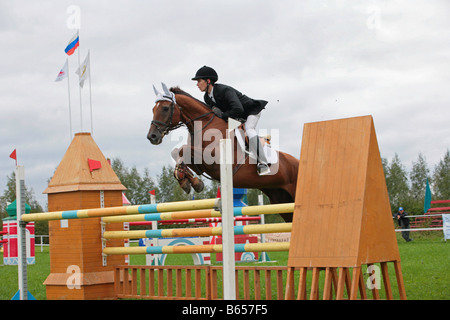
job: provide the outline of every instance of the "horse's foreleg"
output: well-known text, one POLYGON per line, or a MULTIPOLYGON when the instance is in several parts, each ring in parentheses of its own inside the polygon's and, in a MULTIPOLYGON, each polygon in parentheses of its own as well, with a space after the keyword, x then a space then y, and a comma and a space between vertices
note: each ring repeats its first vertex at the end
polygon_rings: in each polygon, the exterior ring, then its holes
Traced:
POLYGON ((194 176, 190 169, 182 162, 178 164, 177 164, 174 171, 174 176, 178 181, 183 190, 187 193, 190 193, 191 186, 197 192, 201 192, 204 188, 204 184, 201 180, 194 176))
POLYGON ((192 177, 191 179, 188 178, 192 186, 196 192, 200 192, 203 191, 204 187, 204 183, 200 179, 196 177, 192 177))
POLYGON ((172 158, 176 161, 176 165, 174 169, 173 174, 175 178, 178 182, 180 186, 185 192, 189 194, 191 189, 191 184, 189 180, 187 178, 184 170, 182 164, 184 159, 183 154, 183 150, 186 146, 182 146, 179 148, 174 148, 171 153, 172 158))
MULTIPOLYGON (((183 163, 185 167, 185 169, 187 173, 187 178, 196 192, 201 192, 204 188, 204 183, 197 177, 195 177, 194 172, 198 174, 199 174, 203 173, 196 167, 189 167, 185 164, 183 163)), ((189 151, 191 156, 189 160, 188 164, 197 163, 200 158, 201 161, 202 157, 202 149, 200 148, 195 147, 191 144, 192 145, 185 145, 185 148, 189 148, 189 151)))
POLYGON ((190 168, 185 164, 184 159, 185 149, 189 149, 189 145, 185 145, 178 149, 172 153, 172 157, 177 156, 179 157, 176 160, 177 163, 174 172, 175 177, 178 181, 181 187, 186 193, 190 193, 191 187, 197 192, 201 192, 204 188, 204 184, 201 180, 194 176, 194 175, 190 168))
POLYGON ((193 172, 192 171, 186 164, 182 163, 183 170, 185 171, 185 175, 188 180, 196 192, 201 192, 204 188, 204 183, 197 177, 195 177, 193 172))
POLYGON ((178 182, 180 186, 185 192, 189 194, 191 189, 191 184, 188 178, 187 178, 182 166, 179 164, 178 163, 175 167, 174 171, 173 173, 175 178, 178 182))

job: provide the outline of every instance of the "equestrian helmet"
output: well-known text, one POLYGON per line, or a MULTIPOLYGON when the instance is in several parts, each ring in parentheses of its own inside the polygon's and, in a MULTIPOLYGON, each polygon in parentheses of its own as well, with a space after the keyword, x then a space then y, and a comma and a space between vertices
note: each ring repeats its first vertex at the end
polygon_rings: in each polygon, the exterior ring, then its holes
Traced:
POLYGON ((216 82, 218 79, 218 75, 216 71, 212 68, 207 66, 202 66, 197 72, 194 78, 191 79, 194 80, 205 79, 209 79, 213 82, 216 82))

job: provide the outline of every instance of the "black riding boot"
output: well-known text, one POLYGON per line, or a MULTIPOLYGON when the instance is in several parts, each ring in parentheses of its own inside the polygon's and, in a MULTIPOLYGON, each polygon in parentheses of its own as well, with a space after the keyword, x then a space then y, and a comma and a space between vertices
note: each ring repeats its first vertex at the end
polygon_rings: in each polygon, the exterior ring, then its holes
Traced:
POLYGON ((250 151, 257 157, 257 171, 259 175, 265 175, 270 174, 270 170, 267 159, 264 152, 261 142, 258 136, 250 139, 249 144, 250 151))

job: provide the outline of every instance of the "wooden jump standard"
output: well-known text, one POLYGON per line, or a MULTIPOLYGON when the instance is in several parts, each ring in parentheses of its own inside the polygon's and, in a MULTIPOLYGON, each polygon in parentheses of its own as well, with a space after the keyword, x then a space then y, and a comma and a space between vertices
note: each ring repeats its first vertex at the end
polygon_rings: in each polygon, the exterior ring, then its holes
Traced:
POLYGON ((309 294, 310 299, 319 299, 319 272, 325 271, 323 299, 333 299, 333 285, 338 299, 343 299, 345 290, 349 299, 357 299, 359 290, 361 299, 367 299, 365 291, 366 287, 362 277, 362 266, 366 265, 376 271, 374 264, 380 263, 379 281, 369 284, 375 298, 379 297, 378 292, 383 282, 387 299, 393 299, 391 285, 387 269, 388 263, 393 263, 401 300, 406 298, 400 264, 400 257, 392 219, 389 199, 373 121, 371 116, 343 119, 304 124, 299 171, 299 176, 296 191, 291 240, 292 245, 289 252, 286 299, 307 299, 306 276, 308 271, 312 271, 312 282, 309 294), (300 268, 297 297, 294 296, 294 268, 300 268))

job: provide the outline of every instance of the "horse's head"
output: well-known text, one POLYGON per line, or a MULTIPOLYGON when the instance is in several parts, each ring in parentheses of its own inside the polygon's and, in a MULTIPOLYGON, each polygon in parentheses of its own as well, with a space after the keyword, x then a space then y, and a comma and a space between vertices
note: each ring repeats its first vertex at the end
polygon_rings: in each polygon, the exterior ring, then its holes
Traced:
POLYGON ((153 109, 153 118, 147 137, 153 145, 157 145, 161 143, 164 136, 172 130, 177 129, 180 125, 180 111, 175 99, 175 94, 169 91, 165 85, 166 84, 162 84, 163 89, 165 93, 161 93, 153 86, 156 96, 156 103, 153 109))

